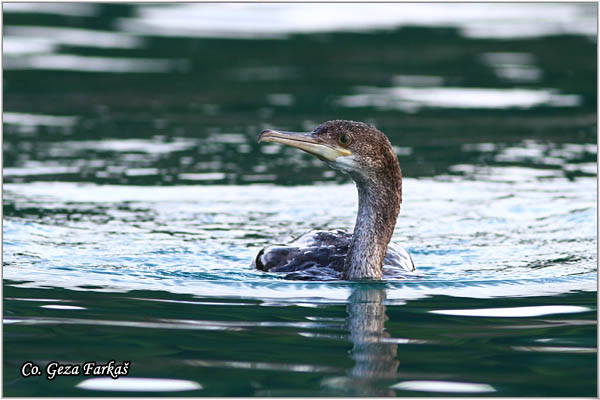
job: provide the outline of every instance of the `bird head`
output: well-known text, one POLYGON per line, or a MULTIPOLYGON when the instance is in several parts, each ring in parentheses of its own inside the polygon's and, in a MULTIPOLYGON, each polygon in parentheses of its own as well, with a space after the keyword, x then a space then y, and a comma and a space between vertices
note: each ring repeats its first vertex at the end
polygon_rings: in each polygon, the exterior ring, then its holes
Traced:
POLYGON ((398 168, 398 161, 390 143, 386 136, 374 127, 366 123, 342 120, 324 122, 311 132, 288 132, 272 130, 264 130, 258 137, 258 142, 275 142, 294 147, 314 155, 327 163, 332 167, 348 174, 356 181, 361 181, 367 179, 371 180, 384 170, 398 168))

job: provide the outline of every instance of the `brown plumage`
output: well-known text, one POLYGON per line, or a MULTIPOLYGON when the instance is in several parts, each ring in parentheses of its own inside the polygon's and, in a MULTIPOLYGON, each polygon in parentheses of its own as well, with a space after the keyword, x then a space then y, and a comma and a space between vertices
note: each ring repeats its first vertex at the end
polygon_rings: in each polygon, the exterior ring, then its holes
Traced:
POLYGON ((297 247, 272 247, 262 250, 255 261, 257 268, 270 271, 298 271, 312 269, 332 269, 340 273, 343 279, 383 279, 384 261, 388 264, 392 258, 391 265, 405 271, 415 270, 412 261, 404 249, 394 247, 388 249, 402 201, 402 176, 397 158, 387 137, 373 126, 360 122, 337 120, 325 122, 310 133, 283 132, 268 130, 261 133, 258 140, 282 143, 308 152, 320 158, 332 167, 350 175, 357 185, 359 200, 359 209, 353 235, 342 233, 321 233, 302 237, 300 243, 291 243, 297 247), (312 264, 306 250, 321 253, 312 264), (329 249, 327 258, 322 249, 329 249), (323 240, 324 236, 328 238, 326 245, 323 240), (341 253, 343 253, 343 267, 341 263, 341 253))

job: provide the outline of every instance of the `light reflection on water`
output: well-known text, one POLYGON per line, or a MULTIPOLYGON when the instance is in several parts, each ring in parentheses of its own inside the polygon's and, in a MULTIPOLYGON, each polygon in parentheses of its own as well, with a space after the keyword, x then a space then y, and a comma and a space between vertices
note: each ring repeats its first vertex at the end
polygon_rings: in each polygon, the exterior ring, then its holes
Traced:
POLYGON ((144 43, 143 39, 137 36, 121 34, 116 32, 88 30, 84 29, 51 27, 23 26, 7 26, 3 32, 8 38, 4 44, 3 53, 9 55, 13 53, 22 53, 10 42, 22 40, 45 40, 49 42, 54 50, 61 45, 66 45, 107 48, 120 48, 129 49, 142 47, 144 43))
POLYGON ((578 105, 580 101, 578 95, 559 94, 554 90, 500 89, 441 87, 413 88, 408 87, 384 88, 363 87, 356 89, 360 94, 344 96, 338 100, 339 104, 348 107, 366 107, 370 106, 380 109, 397 109, 415 113, 419 109, 425 107, 459 108, 478 109, 529 108, 542 105, 565 107, 573 107, 578 105))
MULTIPOLYGON (((216 182, 237 179, 242 183, 261 182, 275 182, 285 170, 269 168, 261 164, 253 165, 251 171, 233 163, 237 155, 254 151, 256 138, 252 135, 226 133, 211 135, 205 138, 172 137, 168 138, 158 135, 145 139, 65 140, 27 145, 27 143, 20 144, 23 150, 35 150, 43 160, 28 160, 29 155, 25 153, 18 156, 24 160, 19 167, 8 166, 4 168, 4 176, 9 178, 41 175, 68 174, 78 178, 83 170, 99 179, 121 179, 121 183, 127 183, 127 177, 145 175, 156 182, 169 178, 171 182, 202 181, 216 182), (178 170, 155 168, 158 160, 177 158, 178 170), (193 158, 197 153, 205 155, 207 161, 200 161, 193 158), (224 153, 226 158, 215 156, 215 152, 224 153)), ((484 161, 493 165, 455 164, 448 167, 449 172, 473 179, 499 180, 507 182, 545 177, 560 177, 573 175, 594 176, 596 172, 595 156, 597 149, 596 144, 560 143, 549 143, 533 140, 525 140, 516 144, 496 143, 470 143, 461 145, 460 150, 480 162, 484 161), (535 168, 511 167, 516 164, 529 165, 535 168)), ((12 125, 22 132, 36 132, 37 127, 44 126, 64 128, 68 134, 77 120, 75 117, 5 113, 5 124, 12 125)), ((318 160, 291 153, 290 162, 304 166, 322 167, 322 163, 318 160)), ((265 155, 277 155, 288 150, 279 145, 265 145, 258 150, 265 155)), ((409 159, 415 155, 415 148, 407 146, 395 146, 396 155, 409 159)), ((335 171, 324 169, 320 179, 327 180, 336 177, 335 171)))
POLYGON ((144 378, 134 378, 122 377, 118 379, 106 378, 89 378, 78 384, 77 388, 89 390, 102 391, 133 392, 173 392, 197 390, 202 389, 202 386, 196 382, 192 381, 172 379, 144 378))
POLYGON ((395 389, 423 392, 459 393, 487 393, 496 391, 493 387, 487 384, 480 384, 461 382, 426 381, 405 381, 391 386, 395 389))
POLYGON ((176 60, 152 58, 145 59, 141 58, 94 57, 64 54, 50 54, 48 55, 37 55, 22 57, 17 57, 5 60, 4 68, 8 70, 15 69, 21 70, 25 69, 58 70, 96 72, 129 73, 155 73, 179 71, 184 71, 189 67, 185 60, 176 60))
MULTIPOLYGON (((285 188, 261 185, 208 187, 201 186, 151 187, 104 186, 61 183, 5 184, 6 200, 20 198, 17 209, 43 216, 38 222, 6 221, 4 225, 5 243, 5 278, 29 281, 28 287, 52 285, 75 288, 85 282, 118 290, 155 287, 181 293, 258 298, 298 298, 315 297, 337 301, 346 298, 350 286, 284 282, 275 274, 265 274, 252 268, 250 263, 262 246, 285 241, 312 229, 351 229, 354 223, 356 204, 355 188, 351 184, 285 188), (70 278, 56 275, 57 269, 68 270, 70 278)), ((596 210, 593 178, 580 178, 573 182, 558 177, 539 183, 537 176, 526 179, 522 168, 498 169, 499 181, 480 178, 474 181, 451 177, 447 180, 404 179, 405 200, 393 240, 407 248, 417 266, 417 276, 388 284, 395 288, 388 298, 397 300, 434 294, 467 295, 473 297, 555 294, 578 290, 595 290, 595 274, 596 210)))
POLYGON ((78 118, 74 116, 59 116, 35 114, 12 112, 3 112, 3 123, 11 125, 24 126, 49 126, 68 127, 74 125, 77 121, 78 118))
POLYGON ((548 315, 566 313, 573 313, 589 311, 591 310, 586 307, 553 305, 553 306, 524 307, 508 308, 486 309, 451 310, 433 310, 429 312, 434 313, 448 315, 470 316, 491 317, 527 317, 548 315))
POLYGON ((53 14, 69 16, 90 17, 97 15, 99 8, 98 6, 92 3, 24 3, 10 2, 2 5, 3 12, 8 13, 30 13, 53 14))
POLYGON ((592 35, 596 34, 593 8, 574 4, 555 4, 553 8, 535 4, 520 4, 518 8, 508 4, 397 4, 228 4, 228 18, 223 19, 223 5, 203 4, 181 4, 169 7, 150 5, 140 6, 137 17, 120 19, 119 26, 122 30, 136 33, 175 36, 258 38, 264 37, 281 38, 290 33, 307 33, 348 30, 388 29, 404 25, 456 27, 467 37, 475 38, 532 37, 556 34, 574 33, 592 35))

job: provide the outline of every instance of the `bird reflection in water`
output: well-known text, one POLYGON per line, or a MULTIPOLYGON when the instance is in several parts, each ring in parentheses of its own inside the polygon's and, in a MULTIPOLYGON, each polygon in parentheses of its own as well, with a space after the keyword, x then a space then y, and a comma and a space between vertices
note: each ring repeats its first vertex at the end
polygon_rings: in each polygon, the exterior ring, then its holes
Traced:
POLYGON ((347 308, 348 315, 346 325, 349 332, 349 339, 353 345, 350 357, 355 361, 355 365, 349 372, 347 377, 330 378, 323 381, 323 385, 337 391, 343 391, 350 395, 363 396, 391 397, 396 395, 395 391, 389 388, 390 382, 396 377, 399 364, 397 357, 397 344, 385 339, 390 339, 390 335, 385 329, 385 322, 389 319, 386 314, 386 307, 383 303, 386 297, 386 292, 382 285, 371 284, 367 285, 361 284, 353 288, 347 308))

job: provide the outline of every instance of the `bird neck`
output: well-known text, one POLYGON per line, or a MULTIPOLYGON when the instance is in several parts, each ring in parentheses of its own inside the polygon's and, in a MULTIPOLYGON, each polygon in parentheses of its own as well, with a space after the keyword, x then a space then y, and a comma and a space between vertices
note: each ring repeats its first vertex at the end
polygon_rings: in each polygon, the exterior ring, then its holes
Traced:
POLYGON ((351 243, 345 260, 343 278, 349 280, 366 279, 381 280, 384 260, 387 251, 387 247, 391 239, 399 212, 402 199, 402 179, 400 169, 397 162, 388 169, 377 179, 354 179, 357 185, 359 202, 357 218, 351 243))

